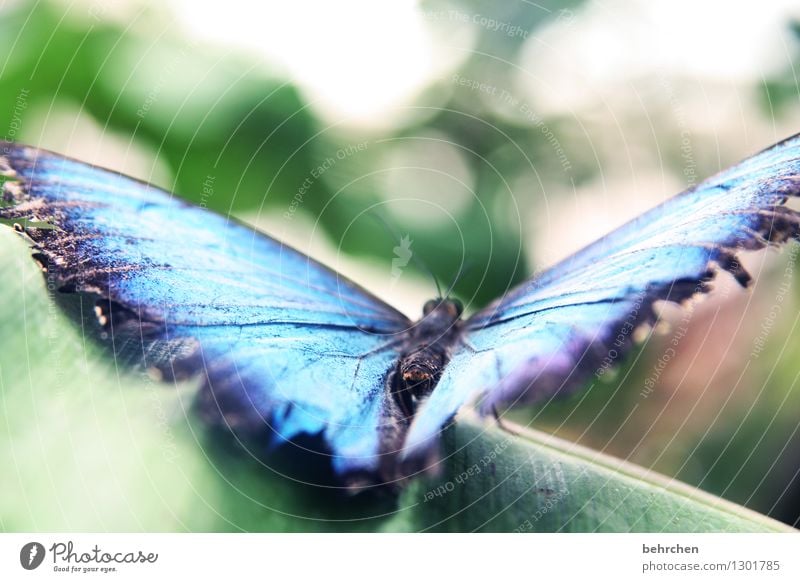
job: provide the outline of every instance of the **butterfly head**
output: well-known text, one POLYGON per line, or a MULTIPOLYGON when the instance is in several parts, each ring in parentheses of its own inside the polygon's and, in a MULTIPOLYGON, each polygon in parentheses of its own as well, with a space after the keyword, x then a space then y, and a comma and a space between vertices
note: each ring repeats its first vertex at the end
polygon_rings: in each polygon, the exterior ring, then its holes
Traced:
POLYGON ((423 305, 423 316, 427 317, 431 316, 453 322, 457 321, 463 313, 463 305, 458 299, 440 298, 442 297, 429 300, 423 305))

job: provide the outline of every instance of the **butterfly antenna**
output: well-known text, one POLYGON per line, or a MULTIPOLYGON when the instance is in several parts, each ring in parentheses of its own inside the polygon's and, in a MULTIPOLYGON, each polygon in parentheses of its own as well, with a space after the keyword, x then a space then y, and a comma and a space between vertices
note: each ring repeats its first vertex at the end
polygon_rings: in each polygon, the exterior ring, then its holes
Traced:
POLYGON ((448 300, 453 290, 462 276, 474 263, 474 261, 468 258, 462 262, 456 275, 453 281, 449 287, 445 298, 448 300))
POLYGON ((434 280, 436 288, 437 288, 437 294, 439 298, 443 298, 442 291, 439 280, 438 279, 432 271, 425 266, 425 268, 434 280))
MULTIPOLYGON (((433 280, 436 287, 439 298, 443 298, 440 282, 433 272, 416 254, 412 254, 410 260, 421 270, 427 273, 433 280)), ((370 215, 374 218, 383 226, 393 240, 402 240, 402 235, 380 214, 376 210, 370 215)))

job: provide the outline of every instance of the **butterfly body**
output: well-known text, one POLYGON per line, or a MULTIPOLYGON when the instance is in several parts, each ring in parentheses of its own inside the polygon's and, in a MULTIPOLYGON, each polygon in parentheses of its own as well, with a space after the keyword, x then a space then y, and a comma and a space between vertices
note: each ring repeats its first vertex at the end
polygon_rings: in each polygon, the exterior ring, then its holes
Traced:
POLYGON ((395 370, 389 376, 391 391, 402 413, 410 420, 413 416, 417 403, 433 391, 444 369, 449 361, 453 346, 458 342, 464 323, 461 319, 463 307, 459 301, 439 298, 426 302, 423 308, 423 317, 410 329, 395 370))
POLYGON ((655 302, 682 302, 711 291, 713 278, 728 272, 743 288, 751 283, 736 254, 782 244, 800 236, 800 214, 785 203, 800 196, 800 136, 794 136, 692 187, 525 282, 464 320, 460 303, 450 298, 429 301, 416 322, 339 274, 286 245, 246 225, 185 202, 152 185, 46 151, 0 141, 0 218, 27 238, 52 287, 66 294, 84 294, 97 303, 97 331, 117 355, 125 351, 136 364, 159 371, 164 380, 198 378, 200 386, 195 405, 202 418, 248 436, 260 452, 314 438, 322 443, 317 454, 343 482, 386 484, 429 467, 442 431, 465 405, 476 404, 479 413, 487 416, 510 406, 542 402, 577 390, 624 356, 641 330, 656 323, 655 302))

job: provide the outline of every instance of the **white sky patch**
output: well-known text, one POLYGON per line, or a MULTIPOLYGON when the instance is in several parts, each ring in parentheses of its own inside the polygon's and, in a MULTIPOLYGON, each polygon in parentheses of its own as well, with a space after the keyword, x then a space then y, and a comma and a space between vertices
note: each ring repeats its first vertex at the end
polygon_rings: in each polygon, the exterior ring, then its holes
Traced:
POLYGON ((527 41, 521 62, 520 85, 530 92, 531 99, 543 110, 562 112, 597 102, 601 95, 628 79, 650 75, 685 76, 722 81, 758 81, 787 67, 795 42, 787 26, 791 18, 800 16, 800 6, 792 0, 732 4, 723 0, 696 2, 689 0, 612 0, 604 2, 594 1, 577 10, 573 19, 557 21, 539 30, 527 41))
MULTIPOLYGON (((344 119, 354 125, 390 126, 398 115, 400 107, 409 102, 438 75, 456 65, 468 53, 444 49, 441 31, 430 25, 414 0, 398 0, 387 4, 366 0, 344 0, 337 2, 306 0, 272 4, 260 4, 239 0, 229 0, 217 3, 199 3, 186 0, 173 0, 180 19, 198 39, 238 46, 255 52, 281 68, 300 86, 318 113, 331 120, 344 119)), ((463 41, 469 46, 470 30, 464 29, 463 41)))

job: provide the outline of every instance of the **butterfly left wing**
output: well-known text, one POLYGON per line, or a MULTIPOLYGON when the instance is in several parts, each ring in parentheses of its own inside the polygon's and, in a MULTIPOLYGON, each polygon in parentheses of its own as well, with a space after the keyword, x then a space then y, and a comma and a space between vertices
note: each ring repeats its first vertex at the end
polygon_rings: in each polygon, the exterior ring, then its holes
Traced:
POLYGON ((479 411, 485 415, 503 407, 540 401, 574 390, 594 374, 601 375, 630 349, 637 328, 654 322, 653 303, 659 300, 679 302, 711 290, 710 281, 720 269, 731 273, 743 287, 751 280, 736 258, 737 251, 757 249, 799 237, 800 214, 784 205, 788 198, 800 195, 800 136, 795 136, 709 179, 634 220, 519 287, 468 320, 464 340, 455 351, 434 392, 416 414, 407 438, 405 456, 423 455, 433 446, 440 430, 466 402, 480 398, 479 411))
POLYGON ((135 354, 135 359, 169 377, 201 376, 200 411, 209 418, 258 435, 263 447, 304 434, 321 435, 332 456, 333 467, 340 475, 377 472, 383 452, 399 437, 384 379, 397 357, 395 346, 409 323, 405 317, 356 285, 304 255, 244 225, 185 202, 153 186, 55 154, 0 141, 1 218, 12 223, 34 243, 34 255, 46 271, 47 283, 64 292, 84 292, 96 298, 99 323, 118 353, 135 354))

